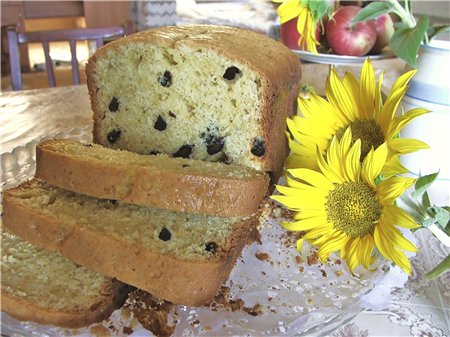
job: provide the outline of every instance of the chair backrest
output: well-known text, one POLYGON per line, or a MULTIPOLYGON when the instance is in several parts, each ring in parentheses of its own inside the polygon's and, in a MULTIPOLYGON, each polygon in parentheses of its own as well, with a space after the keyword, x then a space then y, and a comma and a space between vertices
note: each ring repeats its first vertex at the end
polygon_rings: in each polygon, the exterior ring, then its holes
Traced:
POLYGON ((76 54, 76 41, 84 40, 95 41, 97 49, 103 45, 105 39, 111 39, 121 37, 129 34, 133 32, 133 28, 131 23, 127 23, 123 26, 118 26, 102 28, 90 28, 59 30, 38 31, 26 32, 18 32, 16 27, 10 27, 7 31, 12 90, 22 90, 22 85, 19 44, 34 43, 38 42, 42 44, 44 51, 47 75, 49 86, 52 87, 56 86, 55 76, 53 66, 53 60, 51 60, 49 43, 59 41, 68 41, 70 46, 71 55, 72 77, 73 84, 80 84, 78 60, 76 54))

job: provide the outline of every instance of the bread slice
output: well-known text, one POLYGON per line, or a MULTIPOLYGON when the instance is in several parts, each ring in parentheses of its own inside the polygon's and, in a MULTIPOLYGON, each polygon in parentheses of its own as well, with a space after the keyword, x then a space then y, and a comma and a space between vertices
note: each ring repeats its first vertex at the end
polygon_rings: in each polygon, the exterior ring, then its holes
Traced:
POLYGON ((20 320, 64 327, 77 328, 101 321, 109 317, 113 311, 121 306, 127 298, 129 287, 115 279, 111 279, 77 265, 64 258, 60 254, 48 251, 22 240, 16 236, 1 229, 1 277, 1 305, 3 311, 20 320))
POLYGON ((177 211, 224 216, 249 216, 257 211, 262 200, 268 192, 268 178, 266 174, 244 167, 180 158, 172 158, 165 155, 152 156, 105 148, 99 145, 85 144, 69 140, 49 140, 38 145, 36 152, 37 165, 36 176, 52 185, 99 198, 119 200, 129 203, 177 211))
POLYGON ((30 242, 60 253, 74 262, 110 277, 114 277, 122 281, 170 302, 195 306, 203 304, 212 299, 228 276, 236 260, 256 225, 257 218, 229 218, 180 213, 98 199, 86 196, 51 186, 41 181, 34 179, 4 193, 3 223, 8 230, 30 242))
POLYGON ((87 82, 94 116, 94 141, 108 147, 124 149, 143 154, 157 152, 209 161, 224 161, 254 168, 261 171, 272 172, 276 180, 282 170, 287 151, 286 128, 286 117, 294 112, 300 84, 301 68, 298 56, 282 44, 262 34, 240 28, 208 25, 185 25, 160 27, 130 35, 112 42, 99 49, 90 59, 86 67, 87 82))

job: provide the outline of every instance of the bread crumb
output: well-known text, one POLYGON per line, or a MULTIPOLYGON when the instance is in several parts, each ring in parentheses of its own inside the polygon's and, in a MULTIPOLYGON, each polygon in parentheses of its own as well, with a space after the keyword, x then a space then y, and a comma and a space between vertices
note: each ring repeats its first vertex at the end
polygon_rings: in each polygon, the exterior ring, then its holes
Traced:
POLYGON ((253 316, 260 316, 263 312, 263 308, 261 304, 256 304, 252 307, 246 307, 244 301, 241 299, 230 299, 228 298, 231 291, 230 287, 223 286, 219 292, 214 299, 209 305, 209 307, 212 311, 216 311, 220 308, 224 308, 226 310, 235 312, 238 311, 245 312, 253 316))
POLYGON ((245 308, 247 313, 253 316, 258 316, 263 314, 263 306, 260 304, 258 303, 253 306, 253 307, 249 309, 245 308))
POLYGON ((299 255, 296 255, 295 258, 296 263, 299 264, 305 263, 304 262, 303 258, 299 255))
POLYGON ((256 258, 258 258, 260 260, 264 261, 269 259, 269 254, 267 253, 261 252, 257 252, 259 253, 255 253, 256 258))
POLYGON ((319 262, 319 258, 317 252, 318 251, 313 251, 312 254, 307 257, 307 264, 310 266, 314 264, 318 264, 319 262))
POLYGON ((97 337, 102 337, 111 336, 110 331, 104 326, 100 324, 99 324, 92 326, 89 330, 91 334, 97 337))
POLYGON ((162 300, 160 300, 149 293, 138 289, 130 293, 129 297, 125 305, 132 313, 143 327, 144 328, 152 332, 156 337, 168 337, 173 335, 176 326, 176 321, 174 325, 169 325, 168 321, 170 312, 173 308, 173 304, 162 300))
POLYGON ((292 220, 294 215, 294 211, 289 210, 282 205, 270 200, 269 202, 270 212, 270 216, 276 219, 292 220))
POLYGON ((131 335, 133 333, 133 329, 131 327, 125 326, 123 328, 123 333, 126 335, 131 335))

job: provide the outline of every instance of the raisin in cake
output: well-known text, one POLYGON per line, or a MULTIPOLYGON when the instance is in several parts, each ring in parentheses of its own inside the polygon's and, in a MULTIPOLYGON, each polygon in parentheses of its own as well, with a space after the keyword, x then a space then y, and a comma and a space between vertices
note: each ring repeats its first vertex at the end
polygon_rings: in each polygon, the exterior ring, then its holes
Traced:
POLYGON ((286 153, 285 125, 287 116, 293 113, 298 92, 301 69, 299 60, 291 51, 280 43, 264 35, 247 30, 230 27, 202 25, 190 25, 176 27, 168 26, 140 32, 112 42, 97 51, 90 59, 86 68, 87 81, 94 117, 94 141, 108 147, 124 149, 143 154, 164 153, 179 157, 239 164, 264 171, 273 172, 276 178, 281 172, 286 153))

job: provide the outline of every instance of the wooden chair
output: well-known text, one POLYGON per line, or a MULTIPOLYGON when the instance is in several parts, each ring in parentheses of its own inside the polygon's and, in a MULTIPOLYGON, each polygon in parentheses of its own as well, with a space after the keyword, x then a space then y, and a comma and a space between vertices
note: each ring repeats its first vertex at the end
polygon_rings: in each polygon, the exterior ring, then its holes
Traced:
POLYGON ((102 28, 95 28, 41 31, 23 32, 18 32, 16 27, 10 27, 7 31, 9 54, 12 90, 22 90, 21 66, 20 61, 19 45, 29 43, 41 43, 44 50, 45 60, 48 82, 50 87, 55 87, 56 83, 53 65, 53 61, 50 56, 50 52, 49 43, 57 41, 68 41, 70 46, 71 56, 72 78, 73 84, 80 84, 79 68, 76 53, 76 41, 82 40, 95 41, 96 48, 103 46, 105 39, 111 39, 121 37, 129 34, 133 32, 133 27, 131 23, 127 23, 123 26, 118 26, 102 28))

